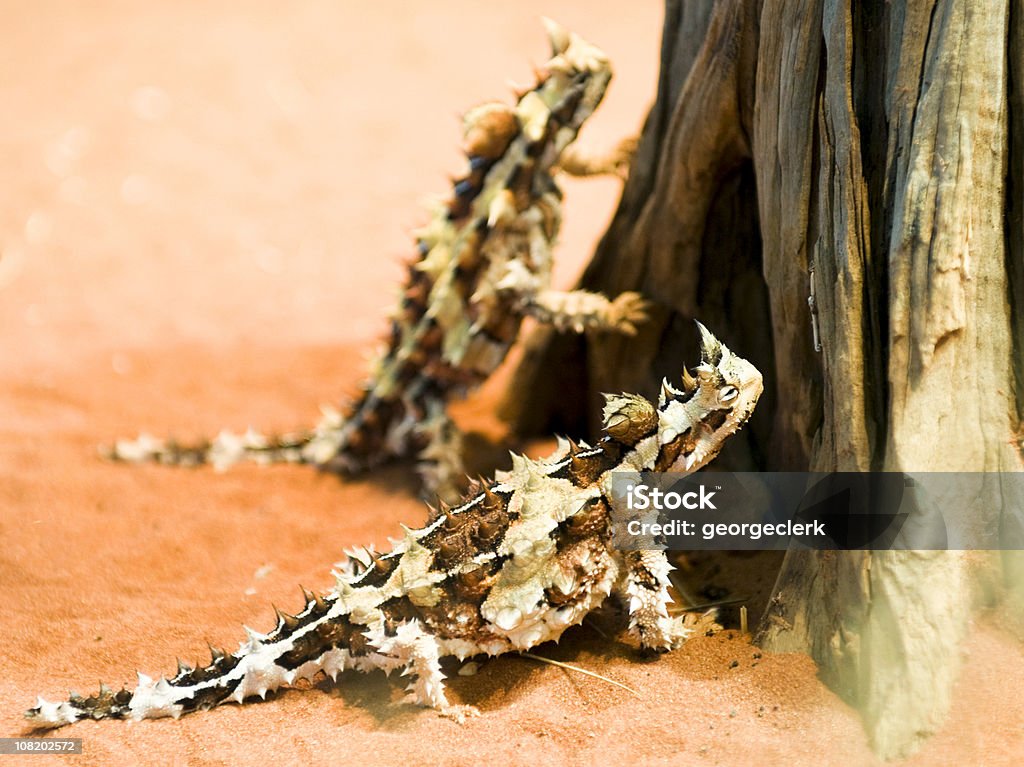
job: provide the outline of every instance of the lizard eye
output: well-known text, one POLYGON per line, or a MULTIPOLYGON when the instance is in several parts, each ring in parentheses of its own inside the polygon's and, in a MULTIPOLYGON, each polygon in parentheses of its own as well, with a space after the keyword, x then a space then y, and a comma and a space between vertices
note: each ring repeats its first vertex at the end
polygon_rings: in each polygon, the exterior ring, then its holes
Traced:
POLYGON ((739 393, 738 389, 734 386, 729 385, 720 390, 718 397, 720 403, 724 404, 729 403, 737 397, 739 393))

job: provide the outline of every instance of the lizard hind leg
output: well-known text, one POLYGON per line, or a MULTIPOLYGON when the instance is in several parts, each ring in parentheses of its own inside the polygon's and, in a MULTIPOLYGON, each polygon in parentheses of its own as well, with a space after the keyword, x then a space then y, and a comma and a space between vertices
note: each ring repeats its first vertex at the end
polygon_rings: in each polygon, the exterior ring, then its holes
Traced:
POLYGON ((440 649, 436 638, 424 630, 418 620, 400 623, 393 635, 377 639, 378 652, 396 662, 398 666, 405 666, 402 675, 414 677, 407 688, 406 702, 445 711, 449 707, 444 690, 444 675, 440 666, 440 649))
POLYGON ((680 646, 692 631, 684 626, 682 617, 672 618, 668 612, 668 606, 672 601, 668 591, 670 585, 669 574, 672 568, 663 551, 648 550, 624 552, 625 570, 616 587, 616 593, 627 607, 630 631, 639 639, 642 649, 655 652, 666 652, 680 646))

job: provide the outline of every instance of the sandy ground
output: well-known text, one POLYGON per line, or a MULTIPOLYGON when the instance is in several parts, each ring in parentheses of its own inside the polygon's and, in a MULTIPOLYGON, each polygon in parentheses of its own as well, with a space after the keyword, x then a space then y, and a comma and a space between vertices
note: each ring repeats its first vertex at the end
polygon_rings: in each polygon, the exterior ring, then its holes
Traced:
MULTIPOLYGON (((425 516, 406 467, 389 468, 364 481, 344 483, 300 468, 239 468, 228 473, 114 466, 98 460, 96 445, 141 429, 189 438, 251 423, 282 430, 312 422, 319 402, 332 402, 358 380, 366 352, 377 337, 424 193, 444 191, 447 174, 459 171, 457 112, 471 104, 506 95, 505 79, 525 81, 546 52, 537 16, 547 13, 602 44, 618 64, 618 80, 582 141, 601 148, 638 129, 655 88, 660 3, 533 1, 499 4, 301 2, 286 14, 259 2, 240 15, 229 2, 6 4, 0 35, 0 179, 0 588, 0 735, 25 734, 21 713, 39 693, 52 697, 171 668, 176 655, 195 660, 207 641, 234 647, 242 624, 270 625, 270 604, 298 605, 298 583, 325 589, 342 547, 376 541, 425 516)), ((875 764, 856 714, 818 681, 813 663, 803 656, 762 656, 735 632, 694 640, 678 653, 649 663, 589 627, 540 652, 602 673, 637 689, 639 698, 606 683, 517 657, 488 661, 474 677, 452 676, 451 699, 478 706, 483 715, 462 726, 397 702, 401 691, 381 675, 359 676, 175 721, 81 723, 63 733, 85 740, 83 757, 32 757, 31 765, 73 759, 75 764, 617 764, 875 764)), ((1004 633, 984 623, 972 637, 951 723, 913 760, 913 764, 1018 764, 1024 753, 1024 652, 1004 633)), ((569 285, 608 218, 618 190, 612 180, 570 186, 559 284, 569 285)), ((460 411, 469 424, 494 435, 492 387, 460 411)))

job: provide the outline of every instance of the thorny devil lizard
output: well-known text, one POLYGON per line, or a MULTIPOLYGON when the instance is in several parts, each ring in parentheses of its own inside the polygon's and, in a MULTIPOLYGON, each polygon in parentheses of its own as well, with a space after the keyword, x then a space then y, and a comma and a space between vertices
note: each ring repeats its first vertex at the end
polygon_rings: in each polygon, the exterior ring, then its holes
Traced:
POLYGON ((681 618, 668 616, 670 567, 663 551, 621 551, 612 546, 612 473, 652 470, 692 473, 713 459, 727 438, 748 420, 763 388, 760 372, 700 326, 702 363, 691 373, 684 368, 682 390, 664 382, 657 407, 637 394, 606 395, 603 417, 605 435, 592 447, 562 440, 556 453, 541 462, 515 455, 512 469, 485 483, 458 506, 435 509, 424 529, 409 529, 386 555, 367 551, 336 572, 337 586, 324 596, 306 593, 305 606, 296 616, 278 612, 276 626, 266 635, 247 628, 248 638, 232 655, 213 648, 211 664, 195 670, 180 662, 174 676, 156 681, 140 673, 135 690, 114 692, 105 686, 89 698, 73 693, 65 703, 40 700, 26 715, 38 728, 59 727, 81 719, 174 717, 229 701, 239 702, 322 672, 333 678, 346 669, 395 671, 411 676, 409 700, 459 717, 467 711, 447 703, 439 660, 446 656, 496 655, 528 649, 557 638, 614 595, 627 607, 630 630, 645 651, 668 651, 683 642, 688 632, 681 618))
POLYGON ((246 457, 262 462, 303 462, 342 474, 359 473, 394 458, 419 456, 426 490, 453 502, 465 491, 461 436, 447 413, 447 402, 483 382, 503 361, 526 315, 565 331, 599 329, 631 334, 644 316, 644 303, 636 293, 624 292, 614 300, 583 290, 564 292, 551 289, 552 247, 561 226, 561 192, 553 177, 558 168, 582 174, 620 169, 630 152, 621 147, 602 162, 583 159, 570 148, 580 128, 601 101, 612 74, 604 52, 546 19, 553 55, 540 69, 536 86, 522 94, 515 107, 493 102, 470 110, 464 119, 468 174, 454 183, 452 200, 437 207, 430 222, 417 233, 418 258, 411 262, 386 346, 358 397, 343 413, 328 410, 314 429, 281 436, 265 436, 251 430, 242 436, 223 431, 215 440, 191 447, 143 434, 136 440, 119 440, 109 453, 116 459, 189 465, 211 463, 220 469, 246 457))

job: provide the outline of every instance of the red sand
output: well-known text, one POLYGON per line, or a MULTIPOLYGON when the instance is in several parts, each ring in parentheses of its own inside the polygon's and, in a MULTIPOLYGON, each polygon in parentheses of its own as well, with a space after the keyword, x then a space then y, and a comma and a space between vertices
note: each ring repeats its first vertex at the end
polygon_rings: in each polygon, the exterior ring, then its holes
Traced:
MULTIPOLYGON (((97 444, 141 429, 189 439, 228 426, 296 427, 356 382, 391 297, 423 192, 444 192, 446 174, 459 170, 457 111, 502 93, 505 77, 526 81, 546 51, 537 15, 550 14, 604 46, 618 64, 618 80, 582 141, 602 148, 639 127, 655 86, 660 4, 539 2, 464 4, 447 1, 339 8, 315 1, 283 16, 264 3, 240 16, 226 3, 88 3, 39 3, 4 16, 0 94, 7 117, 0 131, 0 438, 1 580, 0 735, 26 734, 20 712, 36 698, 132 680, 135 670, 170 671, 175 655, 195 660, 206 640, 233 648, 243 623, 270 625, 270 604, 298 605, 298 584, 326 588, 330 566, 346 545, 385 541, 398 524, 424 518, 406 467, 390 468, 365 481, 345 483, 299 468, 241 467, 226 474, 106 465, 96 455, 97 444)), ((84 757, 33 757, 32 765, 73 759, 75 764, 564 764, 568 763, 875 764, 856 715, 816 679, 814 664, 803 656, 752 656, 756 649, 734 634, 697 639, 673 655, 648 662, 585 627, 539 652, 604 674, 638 689, 640 698, 596 680, 516 657, 487 661, 475 677, 452 677, 451 699, 476 705, 483 714, 461 727, 430 712, 397 704, 399 686, 379 675, 359 676, 175 721, 82 723, 61 733, 84 739, 84 757)), ((1006 635, 988 626, 974 633, 950 726, 913 759, 913 764, 1019 764, 1024 753, 1024 651, 1006 635)), ((570 186, 559 283, 569 285, 615 205, 617 183, 599 180, 570 186)), ((493 433, 493 387, 460 411, 471 424, 493 433)))

